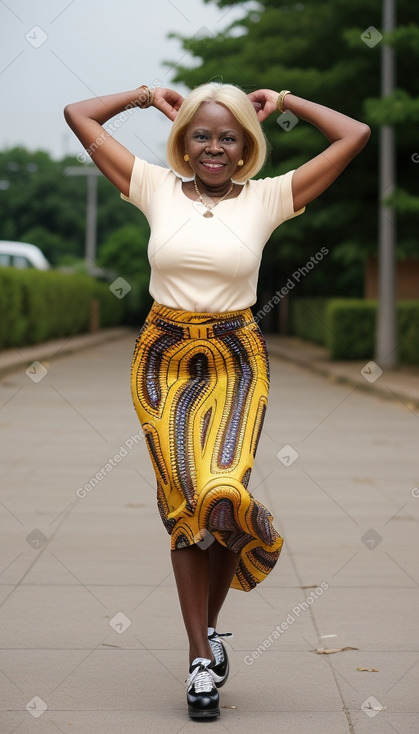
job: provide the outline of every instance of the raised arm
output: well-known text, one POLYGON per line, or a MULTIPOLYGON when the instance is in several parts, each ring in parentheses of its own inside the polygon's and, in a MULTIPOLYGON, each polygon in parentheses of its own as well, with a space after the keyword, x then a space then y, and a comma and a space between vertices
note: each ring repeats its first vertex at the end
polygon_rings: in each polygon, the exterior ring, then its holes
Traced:
MULTIPOLYGON (((325 106, 304 99, 290 93, 283 98, 283 110, 288 110, 300 118, 312 124, 319 129, 331 144, 324 151, 296 169, 292 181, 294 210, 297 211, 324 192, 351 161, 365 146, 370 136, 370 128, 365 124, 325 106)), ((259 90, 249 95, 261 122, 271 113, 281 114, 276 109, 278 93, 272 90, 259 90)))
MULTIPOLYGON (((134 159, 134 155, 124 146, 117 141, 112 136, 103 126, 106 121, 125 111, 136 107, 140 108, 148 99, 144 89, 141 87, 134 90, 90 99, 70 104, 65 107, 64 112, 65 119, 96 165, 109 180, 125 195, 129 195, 129 187, 134 159)), ((183 98, 176 91, 160 88, 153 91, 151 98, 151 104, 162 112, 173 121, 182 102, 183 98)))

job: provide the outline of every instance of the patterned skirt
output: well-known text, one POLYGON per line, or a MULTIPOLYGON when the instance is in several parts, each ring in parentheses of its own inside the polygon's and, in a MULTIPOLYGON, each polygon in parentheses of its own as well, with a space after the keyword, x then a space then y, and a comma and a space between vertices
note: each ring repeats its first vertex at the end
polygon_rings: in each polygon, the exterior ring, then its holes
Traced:
POLYGON ((283 541, 273 525, 273 516, 247 489, 266 410, 269 385, 269 365, 265 341, 250 308, 228 313, 199 313, 172 309, 154 302, 137 339, 131 367, 131 386, 134 405, 141 424, 157 480, 157 502, 162 520, 171 538, 171 550, 177 550, 198 542, 203 550, 215 541, 241 555, 231 586, 248 592, 265 578, 277 561, 283 541))

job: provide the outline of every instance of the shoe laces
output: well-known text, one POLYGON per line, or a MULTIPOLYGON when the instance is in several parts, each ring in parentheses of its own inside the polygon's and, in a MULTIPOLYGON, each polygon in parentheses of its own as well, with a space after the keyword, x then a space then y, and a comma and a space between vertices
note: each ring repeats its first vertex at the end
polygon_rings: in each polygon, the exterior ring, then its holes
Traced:
POLYGON ((213 635, 209 637, 210 644, 215 660, 216 666, 224 661, 224 652, 222 644, 220 638, 225 637, 232 637, 234 633, 218 633, 214 631, 213 635))
POLYGON ((194 685, 196 693, 200 693, 211 692, 214 687, 214 680, 213 676, 207 666, 203 664, 198 664, 194 669, 190 675, 187 681, 188 686, 188 690, 194 685))

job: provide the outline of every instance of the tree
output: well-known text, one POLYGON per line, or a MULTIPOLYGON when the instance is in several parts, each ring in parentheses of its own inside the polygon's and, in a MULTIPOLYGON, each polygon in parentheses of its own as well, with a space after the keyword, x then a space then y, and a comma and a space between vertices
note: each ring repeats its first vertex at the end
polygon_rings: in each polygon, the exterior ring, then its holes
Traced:
MULTIPOLYGON (((83 258, 85 243, 86 203, 86 181, 64 175, 65 168, 74 164, 74 158, 67 157, 60 161, 53 161, 48 153, 42 151, 30 152, 20 146, 0 153, 0 239, 28 242, 39 246, 53 266, 83 258)), ((147 226, 145 218, 134 206, 122 206, 118 191, 106 178, 100 177, 98 184, 98 254, 103 243, 114 230, 126 224, 135 225, 140 233, 147 226)))
MULTIPOLYGON (((275 232, 265 249, 260 276, 260 292, 272 293, 325 245, 331 253, 298 284, 297 294, 362 295, 363 272, 365 256, 377 250, 378 158, 378 127, 385 118, 396 125, 399 186, 393 199, 398 216, 398 257, 417 256, 416 233, 419 215, 419 198, 414 195, 419 161, 414 122, 419 121, 419 79, 411 72, 417 65, 419 54, 419 6, 402 0, 398 4, 398 28, 389 40, 398 55, 398 88, 392 99, 380 101, 380 43, 368 45, 360 38, 371 25, 379 31, 381 20, 381 0, 307 0, 303 3, 286 0, 260 0, 258 10, 246 10, 242 19, 232 23, 226 31, 213 36, 188 38, 179 36, 183 46, 198 62, 193 68, 177 65, 174 79, 192 88, 206 81, 218 80, 239 85, 247 92, 259 88, 290 89, 301 96, 335 108, 371 125, 373 133, 369 144, 327 192, 307 207, 309 213, 289 222, 275 232)), ((325 148, 325 141, 319 132, 302 120, 287 133, 272 116, 263 125, 272 149, 262 176, 276 175, 296 167, 325 148)), ((219 8, 244 4, 239 0, 217 0, 219 8)))
POLYGON ((140 226, 126 225, 113 231, 103 244, 100 252, 99 265, 115 273, 115 277, 123 277, 129 284, 131 288, 127 302, 127 321, 138 324, 142 322, 151 306, 152 300, 148 292, 150 268, 147 256, 147 249, 149 229, 145 218, 140 218, 140 226))

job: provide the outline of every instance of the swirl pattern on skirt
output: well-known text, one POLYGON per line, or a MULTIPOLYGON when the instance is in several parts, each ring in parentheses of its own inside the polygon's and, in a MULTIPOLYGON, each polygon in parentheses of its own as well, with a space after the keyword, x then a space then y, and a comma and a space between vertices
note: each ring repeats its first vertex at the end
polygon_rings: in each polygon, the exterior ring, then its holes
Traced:
POLYGON ((231 586, 248 592, 265 578, 277 562, 283 540, 274 527, 272 514, 247 489, 265 416, 269 386, 269 363, 264 338, 249 309, 228 313, 196 313, 173 309, 154 302, 137 340, 131 367, 131 388, 134 405, 145 434, 146 442, 157 480, 157 504, 163 522, 171 537, 171 549, 176 550, 195 543, 210 544, 214 539, 235 552, 240 552, 240 560, 231 586))

